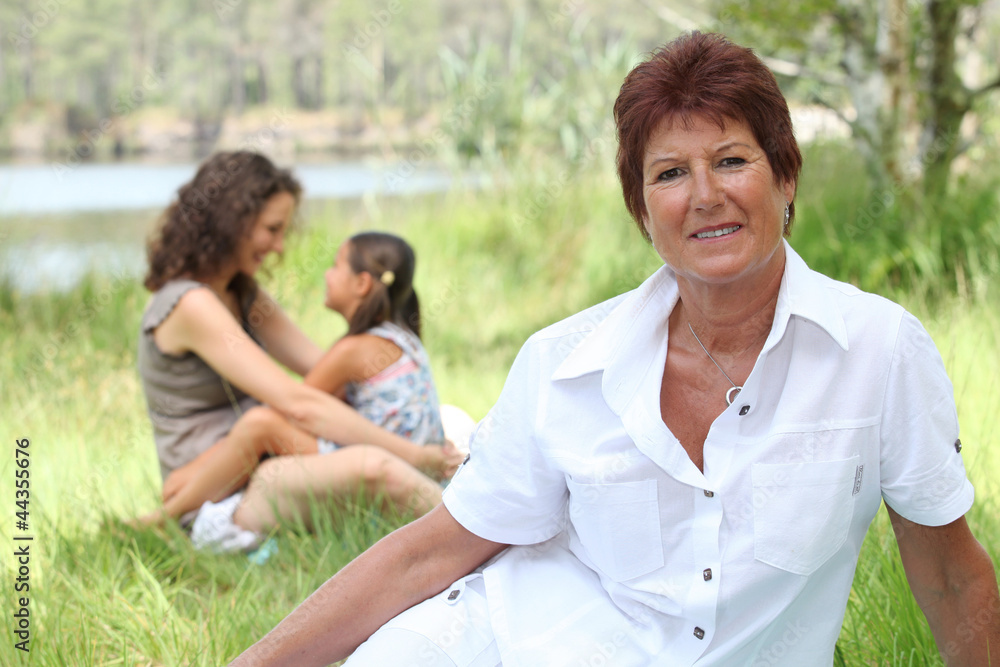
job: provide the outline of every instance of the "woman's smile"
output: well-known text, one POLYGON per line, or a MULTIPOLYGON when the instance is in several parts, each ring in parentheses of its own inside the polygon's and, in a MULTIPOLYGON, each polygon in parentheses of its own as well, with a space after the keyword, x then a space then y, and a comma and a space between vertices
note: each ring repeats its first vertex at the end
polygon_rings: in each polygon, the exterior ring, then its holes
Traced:
POLYGON ((695 232, 692 236, 698 239, 713 239, 725 236, 730 236, 740 230, 743 226, 736 224, 734 224, 695 232))
POLYGON ((794 195, 794 185, 777 182, 766 156, 746 123, 730 119, 722 126, 712 119, 694 117, 686 120, 670 119, 654 131, 647 143, 643 168, 645 211, 644 224, 654 246, 664 261, 682 279, 704 284, 728 284, 737 279, 744 288, 766 283, 783 268, 782 235, 785 205, 794 195))

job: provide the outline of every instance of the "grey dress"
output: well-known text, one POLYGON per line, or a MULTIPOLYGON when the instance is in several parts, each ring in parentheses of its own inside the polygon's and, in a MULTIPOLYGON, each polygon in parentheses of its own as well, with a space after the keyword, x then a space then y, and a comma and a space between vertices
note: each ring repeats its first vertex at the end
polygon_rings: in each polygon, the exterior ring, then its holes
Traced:
MULTIPOLYGON (((173 280, 152 295, 141 322, 137 362, 147 402, 148 413, 153 427, 161 474, 164 479, 170 472, 192 460, 228 433, 240 414, 260 403, 227 382, 198 356, 190 352, 180 356, 162 353, 154 341, 153 332, 170 314, 180 298, 190 290, 206 286, 202 283, 190 280, 173 280)), ((246 319, 253 300, 252 294, 241 306, 243 328, 256 341, 246 319)))

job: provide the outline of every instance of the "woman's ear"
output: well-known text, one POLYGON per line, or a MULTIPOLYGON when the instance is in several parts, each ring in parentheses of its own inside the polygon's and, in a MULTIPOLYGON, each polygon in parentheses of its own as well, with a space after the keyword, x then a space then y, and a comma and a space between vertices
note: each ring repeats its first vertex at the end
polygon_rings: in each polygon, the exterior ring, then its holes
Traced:
POLYGON ((793 180, 789 180, 782 185, 782 187, 786 202, 792 202, 795 196, 797 188, 797 183, 793 180))

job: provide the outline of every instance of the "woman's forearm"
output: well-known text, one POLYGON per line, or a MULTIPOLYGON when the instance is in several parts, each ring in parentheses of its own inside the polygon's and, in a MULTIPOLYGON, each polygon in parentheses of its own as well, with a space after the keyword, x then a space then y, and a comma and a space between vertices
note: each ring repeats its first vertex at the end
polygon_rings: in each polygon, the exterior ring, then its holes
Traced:
POLYGON ((266 636, 234 661, 231 665, 325 665, 345 657, 384 623, 396 614, 438 592, 503 549, 505 545, 489 542, 470 533, 454 520, 442 505, 428 515, 390 534, 331 578, 266 636))
POLYGON ((394 584, 382 590, 372 589, 381 582, 397 582, 406 578, 412 566, 412 553, 408 553, 406 541, 395 533, 382 540, 324 584, 284 619, 279 625, 234 661, 231 665, 293 665, 297 666, 326 665, 345 658, 383 623, 406 608, 437 592, 431 588, 421 594, 409 587, 405 588, 394 584))
POLYGON ((423 467, 425 457, 422 447, 374 424, 337 398, 311 387, 296 384, 296 390, 278 405, 272 405, 299 427, 319 437, 327 439, 342 445, 372 444, 383 448, 416 467, 423 467))

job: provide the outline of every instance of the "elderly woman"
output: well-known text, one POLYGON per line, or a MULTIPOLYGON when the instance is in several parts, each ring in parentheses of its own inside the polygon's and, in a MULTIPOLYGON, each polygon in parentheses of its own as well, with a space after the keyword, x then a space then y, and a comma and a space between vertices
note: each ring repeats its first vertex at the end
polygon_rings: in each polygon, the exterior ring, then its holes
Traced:
MULTIPOLYGON (((266 257, 283 250, 284 237, 301 193, 295 177, 260 154, 243 151, 217 154, 208 159, 167 210, 149 248, 149 270, 144 285, 153 293, 142 319, 138 361, 163 477, 199 457, 211 466, 212 444, 229 437, 261 441, 272 454, 295 453, 296 443, 288 441, 289 422, 305 432, 350 445, 330 454, 272 458, 259 467, 244 492, 239 491, 184 517, 182 523, 192 523, 192 537, 197 544, 226 549, 251 547, 282 518, 310 519, 309 504, 329 498, 356 498, 358 493, 385 500, 395 507, 421 516, 440 502, 441 489, 425 472, 440 478, 456 467, 462 458, 453 447, 416 444, 376 426, 333 396, 291 378, 279 364, 303 376, 321 359, 322 351, 302 333, 254 279, 266 257)), ((145 520, 160 519, 156 512, 145 520)))
POLYGON ((787 107, 773 76, 753 53, 716 35, 693 33, 668 44, 628 74, 614 108, 620 142, 618 167, 627 207, 666 264, 636 289, 532 335, 518 356, 500 398, 475 435, 471 456, 445 493, 443 506, 376 545, 324 585, 235 664, 324 664, 355 652, 347 665, 795 665, 831 665, 862 540, 883 499, 887 503, 910 584, 942 648, 959 664, 986 664, 988 643, 995 659, 1000 642, 997 587, 992 564, 962 518, 974 498, 962 464, 952 389, 933 344, 919 323, 901 307, 810 271, 784 239, 791 229, 800 159, 787 107), (986 623, 965 623, 984 608, 993 614, 986 623))

